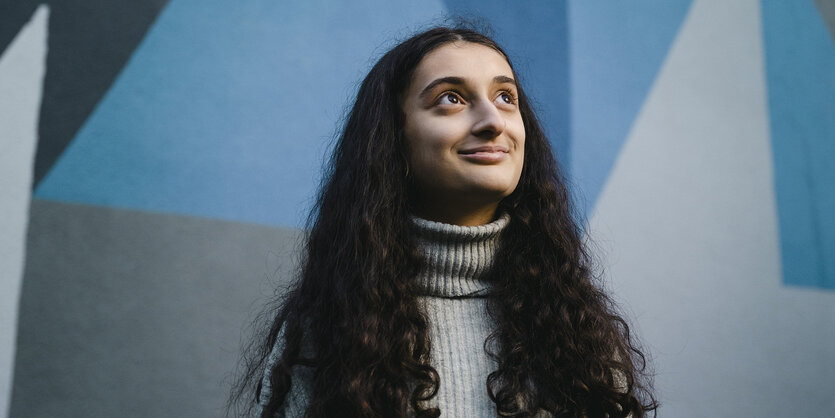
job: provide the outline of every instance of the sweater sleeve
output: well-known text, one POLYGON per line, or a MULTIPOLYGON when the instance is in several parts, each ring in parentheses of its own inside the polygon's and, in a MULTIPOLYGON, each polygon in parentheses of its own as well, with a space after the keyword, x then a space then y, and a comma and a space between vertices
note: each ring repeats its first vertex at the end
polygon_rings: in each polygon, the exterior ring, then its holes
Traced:
MULTIPOLYGON (((292 367, 291 383, 291 387, 285 398, 285 402, 281 405, 275 415, 276 418, 292 418, 303 417, 307 409, 309 402, 309 395, 312 389, 313 373, 310 367, 300 365, 296 365, 292 367)), ((254 409, 256 413, 255 417, 260 417, 263 410, 268 404, 272 393, 272 389, 270 380, 273 367, 283 352, 284 344, 284 329, 282 328, 279 333, 275 343, 268 357, 262 379, 262 387, 257 408, 254 409)))

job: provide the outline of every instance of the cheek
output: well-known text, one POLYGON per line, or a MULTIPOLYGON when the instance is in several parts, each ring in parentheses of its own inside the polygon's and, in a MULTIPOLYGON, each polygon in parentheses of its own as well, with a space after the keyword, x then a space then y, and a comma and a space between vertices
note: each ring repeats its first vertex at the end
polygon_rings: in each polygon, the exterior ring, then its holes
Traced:
POLYGON ((437 158, 439 154, 450 152, 451 149, 457 141, 457 131, 454 125, 447 121, 429 120, 424 121, 418 121, 413 125, 420 128, 408 129, 405 132, 414 155, 420 158, 437 158))
POLYGON ((524 124, 521 119, 521 116, 516 117, 508 123, 507 128, 509 136, 513 139, 519 151, 523 151, 520 154, 524 152, 525 146, 525 142, 526 136, 524 124))
POLYGON ((515 175, 518 179, 521 175, 524 163, 525 150, 526 146, 526 137, 524 125, 520 116, 518 122, 514 123, 512 137, 515 139, 517 150, 515 161, 515 175))
POLYGON ((525 135, 525 130, 524 123, 522 119, 521 114, 516 114, 514 118, 508 122, 508 126, 511 131, 512 138, 515 138, 520 145, 524 145, 525 135))

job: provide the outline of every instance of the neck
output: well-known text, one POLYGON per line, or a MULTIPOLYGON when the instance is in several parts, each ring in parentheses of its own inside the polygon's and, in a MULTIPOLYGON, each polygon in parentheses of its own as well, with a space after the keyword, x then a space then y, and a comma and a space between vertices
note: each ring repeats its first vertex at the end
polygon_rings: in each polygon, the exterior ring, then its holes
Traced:
POLYGON ((499 204, 498 201, 488 203, 464 202, 443 199, 448 203, 444 204, 437 201, 429 201, 426 199, 419 199, 421 203, 415 209, 415 214, 419 217, 427 220, 454 225, 465 226, 476 226, 485 225, 493 221, 499 204))
POLYGON ((493 222, 478 226, 462 226, 436 222, 414 217, 412 218, 413 228, 416 233, 418 246, 423 253, 425 264, 417 279, 422 295, 445 297, 461 297, 480 296, 485 295, 489 287, 485 277, 492 265, 494 255, 500 246, 500 235, 510 221, 509 214, 503 214, 493 222))

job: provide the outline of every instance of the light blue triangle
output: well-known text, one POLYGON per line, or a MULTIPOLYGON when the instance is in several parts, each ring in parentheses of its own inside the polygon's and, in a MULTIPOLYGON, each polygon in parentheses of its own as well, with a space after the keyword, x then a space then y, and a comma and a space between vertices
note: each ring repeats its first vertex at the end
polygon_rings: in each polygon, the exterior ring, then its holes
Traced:
POLYGON ((169 212, 273 225, 300 226, 310 206, 330 144, 348 101, 375 58, 397 39, 409 35, 413 29, 446 11, 440 2, 380 1, 337 2, 333 1, 280 2, 269 0, 228 1, 172 0, 159 17, 114 84, 68 148, 34 193, 38 198, 161 212, 169 212))
POLYGON ((569 3, 571 100, 571 147, 570 174, 576 188, 579 208, 588 217, 610 173, 611 169, 689 9, 692 0, 674 0, 598 1, 574 0, 569 3))

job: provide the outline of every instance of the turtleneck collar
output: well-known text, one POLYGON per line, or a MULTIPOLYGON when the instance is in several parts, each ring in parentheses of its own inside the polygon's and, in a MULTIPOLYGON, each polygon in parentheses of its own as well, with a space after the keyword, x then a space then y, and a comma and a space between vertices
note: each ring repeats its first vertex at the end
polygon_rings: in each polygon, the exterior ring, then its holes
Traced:
POLYGON ((499 249, 501 233, 509 223, 510 218, 509 214, 504 214, 489 224, 478 226, 461 226, 448 224, 412 217, 412 221, 417 233, 419 247, 423 252, 426 264, 417 278, 422 295, 455 298, 485 296, 491 285, 483 279, 492 266, 495 253, 499 249))

